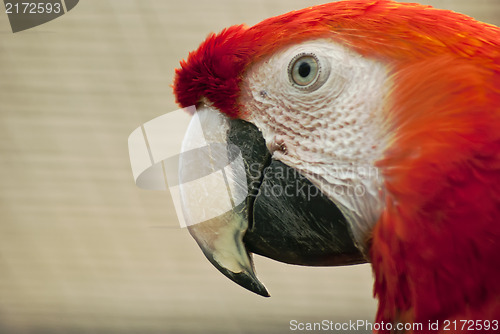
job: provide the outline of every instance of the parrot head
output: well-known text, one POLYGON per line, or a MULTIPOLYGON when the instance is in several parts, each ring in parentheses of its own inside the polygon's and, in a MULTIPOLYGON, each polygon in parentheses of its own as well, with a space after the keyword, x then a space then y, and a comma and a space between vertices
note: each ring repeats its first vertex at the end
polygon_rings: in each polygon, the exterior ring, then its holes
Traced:
MULTIPOLYGON (((311 7, 268 19, 254 26, 234 26, 209 36, 176 70, 174 92, 180 107, 195 105, 205 139, 234 148, 227 154, 242 157, 243 177, 226 176, 226 191, 246 193, 242 201, 232 203, 232 209, 217 217, 190 224, 189 230, 211 263, 233 281, 263 296, 269 295, 255 275, 252 259, 253 253, 291 264, 319 266, 372 263, 375 279, 375 294, 380 298, 379 319, 406 319, 405 314, 413 313, 412 320, 461 298, 457 296, 445 301, 418 304, 423 295, 419 289, 437 289, 421 282, 415 268, 428 268, 430 275, 435 275, 439 256, 445 261, 447 278, 474 266, 457 264, 448 247, 464 247, 460 253, 475 249, 477 257, 499 262, 488 253, 498 247, 497 239, 483 251, 473 244, 467 222, 480 207, 467 202, 472 190, 480 201, 496 196, 494 201, 474 215, 480 223, 479 231, 492 228, 492 214, 499 211, 499 193, 478 180, 469 189, 468 177, 475 177, 476 165, 470 154, 483 159, 476 164, 494 176, 494 184, 498 184, 499 136, 493 125, 499 125, 500 30, 457 13, 415 4, 403 4, 385 0, 375 1, 351 0, 311 7), (396 291, 405 292, 405 297, 398 297, 396 291), (456 184, 461 182, 464 186, 457 190, 456 184), (408 272, 417 275, 410 280, 408 272)), ((218 191, 204 187, 181 187, 185 217, 198 207, 217 206, 219 202, 201 203, 196 199, 199 191, 218 191)), ((187 151, 199 136, 200 127, 189 127, 183 145, 187 151)), ((181 178, 201 162, 181 158, 181 178)), ((475 294, 472 278, 463 294, 475 294)), ((206 160, 218 159, 214 154, 206 160)))

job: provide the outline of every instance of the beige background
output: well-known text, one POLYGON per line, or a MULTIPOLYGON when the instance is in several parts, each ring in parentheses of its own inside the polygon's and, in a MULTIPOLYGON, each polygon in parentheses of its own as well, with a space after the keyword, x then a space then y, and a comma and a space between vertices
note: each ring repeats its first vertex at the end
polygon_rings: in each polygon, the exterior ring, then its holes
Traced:
MULTIPOLYGON (((0 333, 287 333, 290 319, 304 321, 373 319, 376 303, 371 297, 371 273, 368 265, 343 268, 307 268, 286 265, 262 258, 256 258, 258 274, 273 296, 266 300, 243 290, 218 273, 205 259, 186 230, 179 228, 168 193, 139 190, 133 183, 127 149, 127 137, 137 126, 155 117, 176 109, 170 86, 177 62, 199 44, 209 32, 243 22, 252 25, 267 17, 316 4, 322 1, 235 1, 83 0, 75 9, 57 20, 31 30, 12 34, 5 12, 0 15, 0 333)), ((464 12, 491 23, 500 24, 500 0, 444 0, 423 2, 464 12)))

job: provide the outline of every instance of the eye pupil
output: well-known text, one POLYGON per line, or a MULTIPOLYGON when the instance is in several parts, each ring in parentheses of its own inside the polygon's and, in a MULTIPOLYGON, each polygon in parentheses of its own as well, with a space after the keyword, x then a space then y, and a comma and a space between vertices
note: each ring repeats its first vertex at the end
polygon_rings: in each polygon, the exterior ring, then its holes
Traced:
POLYGON ((288 67, 288 72, 291 83, 295 85, 295 87, 306 88, 315 82, 319 75, 320 71, 318 60, 314 55, 304 54, 299 54, 291 61, 288 67))
POLYGON ((308 63, 304 62, 302 62, 299 66, 298 72, 301 77, 305 78, 309 75, 311 71, 311 67, 308 63))

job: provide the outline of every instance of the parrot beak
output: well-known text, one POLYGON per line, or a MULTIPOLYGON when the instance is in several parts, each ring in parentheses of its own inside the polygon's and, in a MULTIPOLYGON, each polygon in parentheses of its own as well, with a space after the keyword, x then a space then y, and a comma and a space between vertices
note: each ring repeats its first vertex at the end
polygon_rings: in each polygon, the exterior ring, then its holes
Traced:
POLYGON ((251 253, 259 254, 285 263, 315 266, 328 266, 364 263, 365 259, 354 243, 345 218, 336 206, 309 181, 295 170, 271 157, 261 132, 253 125, 247 122, 228 118, 217 110, 203 105, 195 114, 184 139, 179 165, 180 190, 184 216, 188 229, 209 261, 226 276, 241 286, 262 296, 269 296, 266 289, 256 276, 251 253))
POLYGON ((242 204, 238 209, 227 212, 217 217, 198 224, 192 225, 188 227, 189 231, 196 241, 209 261, 222 273, 230 279, 241 286, 255 293, 265 297, 270 296, 263 284, 258 279, 255 272, 251 253, 246 248, 243 241, 243 238, 248 226, 248 221, 242 204))

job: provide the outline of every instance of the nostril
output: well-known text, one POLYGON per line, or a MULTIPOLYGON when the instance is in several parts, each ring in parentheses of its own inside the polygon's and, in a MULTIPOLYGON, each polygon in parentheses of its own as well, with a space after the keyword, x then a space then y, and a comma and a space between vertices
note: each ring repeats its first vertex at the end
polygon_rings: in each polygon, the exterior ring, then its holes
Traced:
POLYGON ((269 149, 270 152, 272 153, 276 152, 280 152, 284 154, 287 154, 288 151, 285 139, 281 136, 276 136, 271 142, 269 149))
POLYGON ((283 154, 287 154, 288 152, 288 150, 285 142, 284 141, 280 143, 279 146, 280 150, 283 154))

